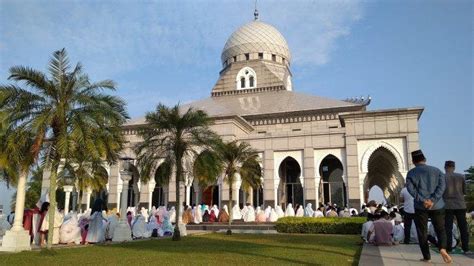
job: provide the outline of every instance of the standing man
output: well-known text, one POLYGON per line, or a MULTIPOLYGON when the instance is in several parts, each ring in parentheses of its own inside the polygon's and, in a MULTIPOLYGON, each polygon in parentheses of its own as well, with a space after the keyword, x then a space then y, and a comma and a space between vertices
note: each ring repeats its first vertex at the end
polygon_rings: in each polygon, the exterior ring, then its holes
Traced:
POLYGON ((452 233, 454 216, 455 216, 458 224, 462 243, 462 248, 465 254, 469 254, 469 235, 466 217, 466 204, 464 198, 466 191, 465 180, 464 175, 455 172, 455 161, 445 161, 446 182, 447 186, 443 196, 445 203, 446 214, 445 219, 445 223, 447 238, 447 249, 449 253, 452 248, 452 233))
POLYGON ((410 234, 413 221, 415 214, 414 204, 414 200, 413 196, 409 193, 406 187, 404 187, 401 191, 400 198, 403 202, 404 206, 403 212, 404 230, 404 244, 409 244, 410 240, 410 234))
POLYGON ((439 169, 426 164, 426 159, 421 150, 412 152, 412 158, 415 168, 411 169, 407 174, 406 183, 407 190, 414 197, 415 216, 414 218, 420 247, 423 257, 422 261, 430 262, 431 258, 427 236, 427 229, 428 219, 430 217, 438 238, 438 247, 443 260, 447 263, 453 262, 446 250, 446 243, 447 245, 445 226, 445 215, 443 195, 446 187, 445 175, 439 169))

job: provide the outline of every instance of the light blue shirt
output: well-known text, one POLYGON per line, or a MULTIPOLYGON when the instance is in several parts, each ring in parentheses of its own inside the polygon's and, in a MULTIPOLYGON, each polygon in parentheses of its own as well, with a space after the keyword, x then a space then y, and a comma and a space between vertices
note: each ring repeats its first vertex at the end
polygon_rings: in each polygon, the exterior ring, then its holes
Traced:
POLYGON ((433 206, 431 210, 443 209, 445 205, 443 198, 443 194, 446 188, 446 182, 444 174, 437 168, 429 165, 419 164, 414 168, 410 170, 407 174, 406 182, 406 186, 408 191, 414 198, 414 205, 415 209, 426 210, 423 204, 425 200, 429 199, 433 202, 433 206))

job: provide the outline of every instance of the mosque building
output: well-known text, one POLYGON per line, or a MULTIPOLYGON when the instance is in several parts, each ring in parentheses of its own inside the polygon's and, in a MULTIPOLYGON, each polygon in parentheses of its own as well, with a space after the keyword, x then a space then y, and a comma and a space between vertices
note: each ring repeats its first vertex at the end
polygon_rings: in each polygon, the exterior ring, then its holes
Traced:
MULTIPOLYGON (((311 203, 315 206, 329 202, 357 208, 369 199, 369 194, 377 195, 377 190, 389 202, 396 203, 407 172, 413 166, 409 158, 410 152, 419 149, 419 129, 418 122, 424 108, 408 108, 369 110, 370 98, 355 98, 343 100, 330 99, 298 92, 292 85, 292 77, 299 74, 291 71, 292 56, 284 36, 274 27, 259 20, 257 13, 255 19, 237 29, 228 39, 224 46, 221 57, 222 65, 217 81, 210 93, 210 97, 181 106, 184 110, 191 107, 205 111, 215 120, 211 128, 225 140, 237 140, 247 142, 260 153, 263 176, 262 188, 245 191, 238 180, 233 185, 233 195, 238 195, 237 203, 241 205, 247 203, 257 206, 293 205, 311 203)), ((141 182, 136 172, 129 184, 128 206, 146 206, 176 205, 176 188, 174 178, 167 184, 160 183, 161 178, 154 174, 148 183, 141 182)), ((223 205, 229 200, 229 186, 219 179, 214 186, 201 187, 191 174, 187 174, 181 192, 183 203, 189 205, 201 203, 223 205)), ((122 190, 119 165, 113 165, 108 168, 109 176, 106 192, 109 208, 119 207, 122 190)), ((123 153, 135 159, 133 148, 140 140, 136 129, 145 123, 145 117, 128 121, 122 129, 128 143, 123 153)), ((89 205, 91 191, 85 191, 83 203, 89 205)), ((46 173, 42 188, 47 188, 49 181, 46 173)))

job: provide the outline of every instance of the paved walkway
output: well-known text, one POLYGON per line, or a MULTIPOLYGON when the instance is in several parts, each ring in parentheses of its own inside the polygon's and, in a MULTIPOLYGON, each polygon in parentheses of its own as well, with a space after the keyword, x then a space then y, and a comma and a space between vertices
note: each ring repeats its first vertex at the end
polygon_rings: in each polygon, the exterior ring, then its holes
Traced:
MULTIPOLYGON (((428 263, 420 262, 419 259, 422 258, 419 246, 415 244, 390 246, 376 246, 364 244, 364 245, 359 263, 360 266, 373 265, 446 265, 443 261, 439 253, 431 252, 432 262, 428 263)), ((472 255, 468 256, 455 254, 457 255, 452 255, 453 261, 452 265, 474 265, 474 256, 472 255)))

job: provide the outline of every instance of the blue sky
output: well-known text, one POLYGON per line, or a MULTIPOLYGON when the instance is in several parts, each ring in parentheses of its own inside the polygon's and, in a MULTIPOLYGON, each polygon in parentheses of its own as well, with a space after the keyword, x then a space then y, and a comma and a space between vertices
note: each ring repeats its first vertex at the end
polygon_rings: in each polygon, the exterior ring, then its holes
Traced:
MULTIPOLYGON (((421 145, 431 164, 441 167, 446 159, 456 160, 460 171, 474 164, 473 151, 473 23, 473 1, 308 1, 277 1, 263 0, 258 3, 261 20, 277 27, 286 38, 293 56, 292 69, 294 90, 337 99, 370 94, 373 99, 369 109, 421 106, 426 107, 420 122, 421 145)), ((218 76, 221 65, 220 54, 226 40, 235 29, 253 18, 253 0, 222 1, 61 1, 0 0, 0 83, 7 83, 8 68, 13 65, 27 65, 44 71, 52 51, 66 47, 72 62, 80 61, 93 80, 112 79, 118 83, 118 95, 126 99, 131 117, 141 116, 147 111, 152 110, 157 103, 173 104, 207 97, 218 76)), ((0 204, 8 205, 11 193, 0 183, 0 204)))

